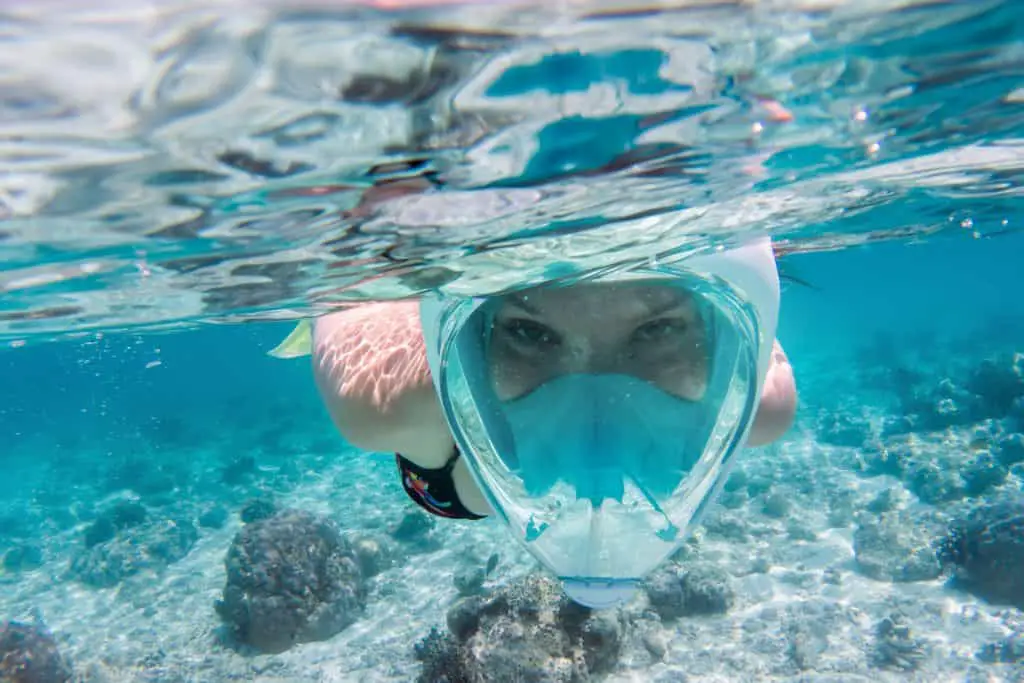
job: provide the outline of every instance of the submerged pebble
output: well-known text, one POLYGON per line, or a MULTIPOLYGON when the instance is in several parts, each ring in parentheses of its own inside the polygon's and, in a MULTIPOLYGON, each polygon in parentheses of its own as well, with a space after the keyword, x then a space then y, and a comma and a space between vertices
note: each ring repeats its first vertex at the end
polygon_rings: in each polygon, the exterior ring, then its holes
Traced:
POLYGON ((42 566, 44 561, 43 551, 41 547, 32 543, 22 543, 8 549, 3 556, 2 566, 4 570, 11 572, 17 572, 34 570, 42 566))
POLYGON ((641 637, 644 647, 654 660, 663 660, 669 650, 669 640, 663 629, 655 627, 651 627, 646 630, 641 637))
POLYGON ((652 608, 664 619, 669 620, 683 617, 724 613, 732 607, 735 596, 728 573, 716 566, 702 563, 686 564, 671 563, 653 573, 645 583, 645 589, 652 608))
POLYGON ((884 513, 881 517, 864 517, 854 534, 854 551, 858 570, 865 575, 876 580, 899 582, 926 581, 937 578, 942 570, 936 554, 932 536, 928 529, 904 511, 884 513))
POLYGON ((923 502, 935 505, 960 501, 966 494, 964 483, 958 472, 945 464, 929 459, 914 462, 908 470, 907 475, 907 484, 910 490, 923 502))
POLYGON ((475 595, 482 592, 486 577, 486 573, 484 567, 473 567, 459 569, 454 575, 453 582, 460 596, 465 596, 475 595))
POLYGON ((499 561, 498 553, 492 553, 484 566, 464 567, 454 573, 453 582, 460 596, 468 596, 480 594, 484 589, 485 582, 494 573, 499 561))
POLYGON ((178 561, 186 556, 198 540, 199 536, 197 529, 191 520, 182 519, 167 520, 158 524, 156 529, 146 544, 146 551, 150 557, 168 564, 178 561))
POLYGON ((762 510, 765 515, 772 518, 779 519, 785 518, 791 513, 792 507, 791 497, 782 493, 774 493, 766 498, 762 510))
POLYGON ((1006 481, 1008 474, 1008 469, 996 457, 987 451, 982 451, 969 463, 963 469, 960 474, 963 481, 966 495, 973 498, 983 496, 1006 481))
POLYGON ((896 612, 884 618, 878 623, 875 629, 875 644, 872 660, 875 665, 881 668, 890 668, 905 671, 913 671, 919 668, 926 656, 925 644, 919 639, 913 636, 909 625, 906 619, 901 613, 896 612))
POLYGON ((817 428, 817 436, 821 442, 844 447, 860 448, 870 436, 871 432, 870 425, 863 418, 840 413, 828 413, 822 416, 817 428))
POLYGON ((135 574, 147 566, 146 559, 139 548, 129 539, 114 539, 94 546, 74 557, 69 566, 68 575, 72 578, 94 588, 107 588, 115 586, 126 578, 135 574))
POLYGON ((274 515, 277 510, 276 505, 273 501, 267 498, 254 498, 245 502, 239 513, 241 521, 246 524, 269 518, 274 515))
POLYGON ((390 530, 390 536, 395 540, 403 544, 406 549, 413 552, 428 552, 441 548, 441 542, 433 533, 436 526, 435 519, 419 509, 414 509, 407 512, 390 530))
POLYGON ((100 515, 85 531, 84 540, 88 548, 113 539, 119 531, 136 527, 142 525, 147 519, 147 510, 143 504, 132 501, 123 501, 115 505, 100 515))
POLYGON ((892 486, 885 489, 880 492, 867 504, 866 509, 870 512, 881 514, 892 511, 900 507, 903 500, 903 495, 901 487, 892 486))
POLYGON ((201 514, 198 519, 199 527, 207 529, 220 529, 227 523, 229 515, 228 510, 224 507, 219 505, 215 505, 201 514))
POLYGON ((406 513, 399 522, 390 532, 393 538, 399 541, 408 542, 412 542, 429 533, 434 528, 434 521, 425 514, 415 510, 411 510, 406 513))
POLYGON ((1024 434, 1014 433, 1003 437, 999 442, 998 459, 1004 465, 1009 467, 1019 463, 1024 462, 1024 434))
POLYGON ((976 653, 976 657, 981 661, 988 663, 1000 664, 1005 663, 1015 663, 1024 660, 1024 634, 1014 634, 999 641, 986 644, 976 653))
POLYGON ((357 533, 349 536, 349 541, 358 561, 362 573, 365 578, 370 578, 394 566, 398 561, 398 553, 390 539, 364 533, 357 533))
POLYGON ((789 655, 795 666, 802 671, 814 670, 819 667, 822 654, 828 649, 828 634, 809 623, 799 620, 795 620, 788 623, 784 629, 789 645, 789 655))
POLYGON ((190 519, 165 519, 122 531, 112 538, 81 550, 71 559, 68 572, 69 576, 87 585, 97 588, 113 587, 125 579, 146 569, 157 569, 181 560, 191 551, 198 539, 198 531, 190 519))

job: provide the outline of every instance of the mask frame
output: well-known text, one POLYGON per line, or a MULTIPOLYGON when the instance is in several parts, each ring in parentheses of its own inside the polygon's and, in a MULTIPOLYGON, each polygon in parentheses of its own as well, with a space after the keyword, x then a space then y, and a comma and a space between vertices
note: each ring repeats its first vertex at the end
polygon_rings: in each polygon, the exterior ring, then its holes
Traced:
MULTIPOLYGON (((463 353, 448 354, 459 334, 465 333, 467 320, 479 325, 482 318, 473 314, 492 297, 457 299, 430 297, 421 304, 427 350, 435 385, 452 433, 467 460, 468 469, 496 515, 537 560, 561 579, 568 594, 579 602, 598 608, 621 602, 632 594, 641 579, 673 553, 684 541, 689 530, 718 495, 738 452, 752 425, 764 380, 774 337, 778 304, 778 278, 769 243, 746 249, 687 259, 682 263, 579 278, 573 284, 559 283, 552 286, 567 286, 588 281, 686 283, 688 290, 698 286, 713 296, 719 307, 735 313, 729 317, 741 338, 749 342, 745 359, 736 358, 756 373, 743 399, 739 417, 723 438, 718 454, 702 472, 690 472, 684 479, 699 483, 684 496, 691 510, 675 518, 682 520, 682 531, 658 555, 657 561, 628 577, 565 575, 545 552, 536 552, 530 537, 543 533, 529 527, 519 509, 513 518, 506 511, 517 507, 507 497, 508 480, 496 487, 492 470, 480 464, 481 453, 491 452, 501 459, 490 425, 486 425, 477 407, 477 396, 462 366, 463 353), (761 296, 748 296, 752 286, 761 286, 761 296), (765 246, 771 261, 764 260, 765 246), (710 269, 718 260, 722 267, 710 269)), ((709 451, 706 445, 699 466, 709 451)))

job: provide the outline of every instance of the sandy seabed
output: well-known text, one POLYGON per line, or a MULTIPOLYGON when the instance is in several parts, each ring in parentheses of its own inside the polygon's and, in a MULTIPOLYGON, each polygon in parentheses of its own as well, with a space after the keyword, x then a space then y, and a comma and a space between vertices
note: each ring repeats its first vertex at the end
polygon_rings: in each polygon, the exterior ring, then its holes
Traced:
MULTIPOLYGON (((782 443, 746 453, 737 469, 745 483, 726 492, 687 545, 686 557, 726 569, 736 598, 727 613, 662 622, 651 618, 643 593, 624 609, 632 618, 617 669, 603 678, 608 681, 961 681, 1024 681, 1022 664, 990 664, 976 657, 982 647, 1024 630, 1024 612, 988 604, 948 585, 947 576, 925 581, 897 582, 871 579, 858 568, 853 541, 858 515, 871 515, 870 507, 883 493, 892 508, 914 513, 928 509, 891 476, 865 478, 852 471, 858 449, 823 445, 799 429, 782 443), (878 623, 896 613, 909 628, 914 647, 910 667, 880 652, 878 623)), ((501 559, 487 585, 491 588, 520 579, 537 566, 497 522, 437 522, 431 531, 434 548, 406 549, 398 565, 370 579, 366 614, 328 641, 298 645, 279 655, 250 655, 223 644, 224 627, 213 607, 225 585, 224 555, 242 524, 235 509, 222 529, 205 529, 187 556, 158 571, 144 570, 112 588, 93 588, 66 577, 70 558, 81 546, 81 524, 49 539, 45 563, 40 569, 2 575, 0 614, 12 619, 43 619, 82 682, 159 682, 240 680, 264 682, 411 681, 421 672, 412 647, 434 627, 445 628, 445 612, 459 597, 452 578, 457 571, 481 565, 496 551, 501 559)), ((330 517, 343 529, 384 533, 414 507, 401 491, 391 458, 349 454, 314 472, 276 499, 278 506, 302 509, 330 517)), ((182 501, 197 511, 204 501, 182 501)))

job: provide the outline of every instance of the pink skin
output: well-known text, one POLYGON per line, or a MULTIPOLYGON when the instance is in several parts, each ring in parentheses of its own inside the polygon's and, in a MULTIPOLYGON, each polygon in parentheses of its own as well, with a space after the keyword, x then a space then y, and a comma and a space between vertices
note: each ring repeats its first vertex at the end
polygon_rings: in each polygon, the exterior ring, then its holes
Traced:
POLYGON ((508 297, 496 311, 489 356, 497 395, 504 400, 515 399, 560 376, 579 372, 629 375, 659 387, 665 392, 686 401, 700 400, 705 393, 708 368, 706 325, 692 297, 685 291, 675 287, 602 283, 556 288, 539 288, 508 297))
POLYGON ((451 450, 451 440, 435 395, 427 362, 417 302, 398 301, 364 305, 323 316, 314 323, 312 353, 316 385, 335 424, 346 440, 357 447, 372 451, 388 451, 417 454, 422 450, 431 455, 426 460, 432 461, 451 450))
MULTIPOLYGON (((440 467, 450 457, 453 441, 432 384, 419 317, 417 301, 398 301, 363 305, 321 317, 315 322, 313 334, 313 362, 316 385, 335 424, 349 444, 368 451, 398 453, 426 468, 440 467)), ((756 416, 746 445, 761 446, 780 438, 792 424, 798 399, 792 369, 780 345, 776 340, 756 416)), ((456 489, 462 503, 476 514, 489 514, 489 509, 460 458, 453 473, 456 489)), ((681 370, 676 366, 660 379, 682 382, 678 394, 687 394, 693 366, 681 370)), ((605 333, 612 328, 606 315, 602 327, 605 333)), ((579 315, 576 322, 595 320, 592 316, 579 315)), ((690 315, 684 307, 678 314, 690 315)), ((600 338, 615 338, 614 333, 600 338)))
MULTIPOLYGON (((639 377, 684 400, 700 400, 705 388, 707 365, 705 324, 691 298, 673 287, 605 285, 540 289, 512 298, 496 313, 496 326, 491 348, 497 394, 505 399, 523 395, 555 375, 580 371, 615 372, 639 377)), ((778 439, 792 425, 796 408, 796 390, 792 369, 780 344, 775 342, 754 424, 748 437, 747 446, 760 446, 778 439)))
POLYGON ((765 445, 781 438, 793 423, 797 406, 797 395, 795 379, 791 365, 779 342, 775 340, 772 352, 771 363, 767 372, 755 420, 748 437, 747 446, 754 447, 765 445))

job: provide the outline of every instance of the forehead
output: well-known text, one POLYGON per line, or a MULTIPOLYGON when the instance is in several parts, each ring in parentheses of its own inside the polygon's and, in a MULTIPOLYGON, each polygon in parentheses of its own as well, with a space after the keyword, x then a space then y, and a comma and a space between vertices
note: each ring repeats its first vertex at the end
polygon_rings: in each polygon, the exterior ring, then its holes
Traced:
POLYGON ((665 312, 681 306, 691 307, 692 296, 683 288, 668 284, 615 283, 584 283, 562 287, 540 287, 522 291, 505 298, 499 310, 519 309, 538 316, 577 317, 591 315, 605 319, 612 318, 638 318, 665 312))

